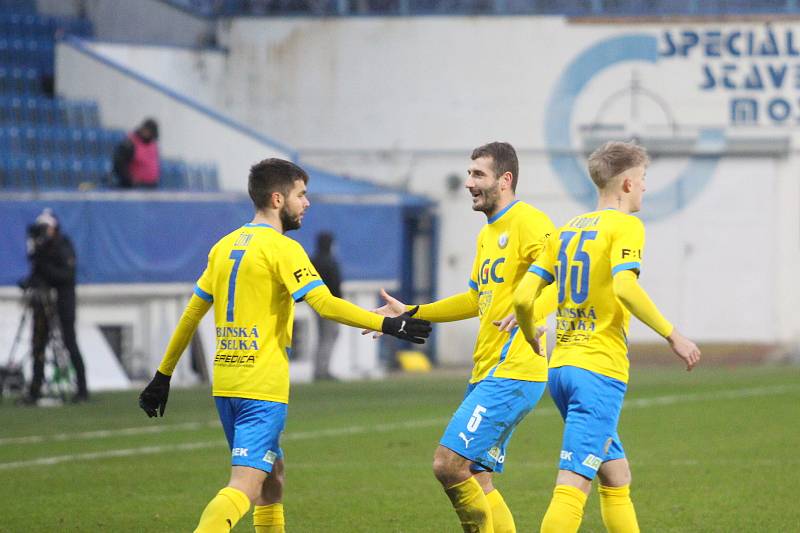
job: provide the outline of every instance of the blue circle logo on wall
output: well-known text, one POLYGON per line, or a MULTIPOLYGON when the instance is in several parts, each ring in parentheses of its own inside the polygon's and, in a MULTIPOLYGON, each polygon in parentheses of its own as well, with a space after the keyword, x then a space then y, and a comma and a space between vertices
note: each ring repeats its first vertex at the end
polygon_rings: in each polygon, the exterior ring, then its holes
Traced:
MULTIPOLYGON (((594 208, 597 195, 583 163, 576 154, 571 132, 575 104, 582 92, 593 78, 609 67, 626 62, 640 62, 657 63, 659 58, 657 37, 646 34, 632 34, 602 40, 584 51, 569 64, 557 82, 550 98, 545 117, 545 143, 551 167, 564 184, 572 197, 589 208, 594 208)), ((706 128, 699 131, 697 147, 710 147, 709 155, 697 155, 690 157, 687 165, 669 185, 657 192, 645 194, 645 208, 640 215, 643 220, 656 220, 669 216, 682 209, 710 182, 719 160, 720 149, 725 143, 724 130, 719 128, 706 128)))

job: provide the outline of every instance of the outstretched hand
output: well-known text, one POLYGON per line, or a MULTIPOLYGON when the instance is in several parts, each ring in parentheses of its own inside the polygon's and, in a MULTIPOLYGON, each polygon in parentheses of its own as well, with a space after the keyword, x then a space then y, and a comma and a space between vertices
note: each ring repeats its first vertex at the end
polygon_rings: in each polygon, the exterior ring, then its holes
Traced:
POLYGON ((428 337, 432 329, 429 321, 413 318, 419 307, 418 306, 396 317, 388 317, 384 318, 382 326, 382 332, 416 344, 423 344, 428 337))
MULTIPOLYGON (((386 292, 382 287, 380 290, 380 294, 385 303, 383 306, 372 310, 373 312, 386 317, 396 317, 406 312, 406 304, 398 300, 386 292)), ((376 332, 365 328, 361 333, 362 335, 373 334, 373 339, 382 335, 382 332, 376 332)))

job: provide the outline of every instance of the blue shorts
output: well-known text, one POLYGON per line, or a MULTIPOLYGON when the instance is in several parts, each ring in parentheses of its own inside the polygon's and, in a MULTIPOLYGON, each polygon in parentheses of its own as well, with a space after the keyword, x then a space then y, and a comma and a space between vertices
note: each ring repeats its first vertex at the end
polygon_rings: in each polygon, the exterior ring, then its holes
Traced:
POLYGON ((505 459, 507 445, 515 428, 535 406, 543 394, 547 383, 492 377, 488 377, 477 383, 468 385, 463 401, 454 414, 440 441, 441 445, 474 462, 473 471, 485 470, 502 472, 505 459))
POLYGON ((627 385, 623 382, 597 373, 573 366, 564 366, 549 369, 549 387, 550 393, 565 423, 559 469, 571 471, 592 480, 601 464, 606 461, 624 458, 625 453, 617 431, 617 427, 627 385))
POLYGON ((271 473, 275 460, 283 458, 283 452, 279 444, 281 434, 284 430, 288 404, 261 400, 227 397, 215 397, 216 406, 231 452, 233 466, 245 466, 271 473))

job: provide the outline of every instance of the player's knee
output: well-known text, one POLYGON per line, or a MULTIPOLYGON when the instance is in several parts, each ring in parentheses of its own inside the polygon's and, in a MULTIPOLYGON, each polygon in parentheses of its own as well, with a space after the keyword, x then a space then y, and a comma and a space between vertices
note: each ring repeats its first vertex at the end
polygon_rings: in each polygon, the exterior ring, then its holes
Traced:
POLYGON ((458 455, 448 449, 443 447, 439 447, 434 455, 433 466, 433 471, 434 475, 444 487, 448 487, 471 475, 469 471, 469 462, 465 460, 458 455))
POLYGON ((447 461, 443 458, 436 454, 433 460, 432 468, 434 475, 438 480, 444 484, 446 480, 448 472, 447 461))
POLYGON ((626 460, 615 460, 603 464, 598 472, 598 476, 603 485, 611 487, 619 487, 629 485, 633 479, 629 465, 626 460))

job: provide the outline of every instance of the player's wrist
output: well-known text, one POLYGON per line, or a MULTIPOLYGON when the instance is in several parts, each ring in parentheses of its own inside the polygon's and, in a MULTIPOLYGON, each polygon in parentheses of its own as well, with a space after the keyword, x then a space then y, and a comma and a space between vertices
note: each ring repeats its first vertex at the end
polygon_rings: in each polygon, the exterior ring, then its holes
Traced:
POLYGON ((670 326, 669 333, 663 337, 671 344, 674 344, 681 336, 677 329, 673 326, 670 326))
POLYGON ((160 370, 156 370, 155 374, 153 378, 152 382, 157 385, 169 385, 172 376, 161 372, 160 370))

